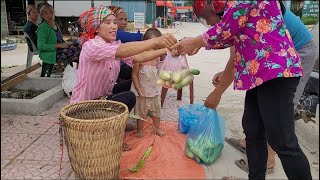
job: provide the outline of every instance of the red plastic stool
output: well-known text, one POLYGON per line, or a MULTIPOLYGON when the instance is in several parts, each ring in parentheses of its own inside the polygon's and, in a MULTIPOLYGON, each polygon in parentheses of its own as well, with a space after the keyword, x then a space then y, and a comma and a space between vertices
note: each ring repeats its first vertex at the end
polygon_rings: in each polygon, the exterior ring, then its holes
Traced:
MULTIPOLYGON (((194 90, 193 81, 189 84, 190 100, 190 104, 193 104, 194 102, 194 90)), ((162 108, 166 97, 167 91, 168 93, 168 88, 166 88, 162 87, 161 96, 161 106, 162 108)), ((177 90, 177 100, 182 100, 182 90, 183 88, 179 90, 177 90)))

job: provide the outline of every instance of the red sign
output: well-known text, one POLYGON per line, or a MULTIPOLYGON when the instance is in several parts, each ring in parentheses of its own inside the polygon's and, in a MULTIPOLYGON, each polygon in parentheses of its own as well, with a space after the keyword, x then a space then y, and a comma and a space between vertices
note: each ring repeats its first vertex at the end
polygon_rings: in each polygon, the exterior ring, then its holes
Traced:
POLYGON ((165 6, 169 8, 173 7, 174 6, 172 2, 170 1, 161 1, 157 0, 156 2, 156 6, 165 6))

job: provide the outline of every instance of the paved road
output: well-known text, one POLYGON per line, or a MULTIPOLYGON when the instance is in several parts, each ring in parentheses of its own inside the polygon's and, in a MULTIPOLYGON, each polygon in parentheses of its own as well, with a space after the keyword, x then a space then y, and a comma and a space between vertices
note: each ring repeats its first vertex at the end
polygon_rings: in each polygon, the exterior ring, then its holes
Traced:
MULTIPOLYGON (((53 147, 48 143, 41 146, 35 143, 29 151, 29 143, 38 142, 37 138, 41 138, 42 142, 53 142, 45 139, 53 137, 48 135, 42 136, 43 132, 39 132, 40 136, 36 136, 32 139, 34 132, 26 132, 23 134, 19 131, 30 125, 23 122, 29 119, 36 122, 41 122, 43 119, 53 121, 49 119, 58 115, 57 109, 64 105, 66 100, 64 100, 55 105, 52 109, 47 111, 49 114, 44 113, 42 116, 37 117, 23 116, 1 115, 1 119, 6 120, 1 123, 1 129, 11 133, 1 133, 1 157, 8 157, 6 158, 1 158, 1 170, 3 170, 0 177, 30 178, 35 177, 52 178, 56 178, 57 171, 47 170, 43 170, 47 173, 33 173, 32 169, 38 159, 36 158, 44 159, 42 163, 37 163, 39 165, 50 163, 50 166, 57 167, 57 160, 51 161, 59 156, 59 150, 55 149, 49 152, 47 151, 53 147), (41 153, 36 153, 37 151, 30 150, 33 148, 38 149, 38 152, 43 151, 48 152, 44 157, 39 157, 41 153), (19 156, 22 150, 27 151, 21 155, 27 154, 26 157, 19 156), (18 129, 12 129, 11 122, 18 129), (19 122, 15 122, 22 118, 26 120, 19 122), (22 139, 26 137, 28 141, 22 139)), ((195 77, 194 85, 195 87, 195 97, 197 102, 201 103, 214 88, 211 84, 211 80, 214 74, 224 69, 229 57, 229 49, 223 50, 214 50, 210 51, 200 50, 197 55, 188 58, 189 66, 200 70, 201 74, 195 77)), ((241 119, 243 110, 244 96, 244 91, 234 91, 231 86, 224 94, 218 109, 219 113, 226 119, 226 136, 241 137, 243 136, 241 124, 241 119)), ((237 167, 234 163, 234 161, 245 157, 245 155, 231 147, 226 143, 221 157, 211 166, 204 166, 206 173, 208 179, 218 179, 226 175, 231 175, 243 178, 247 178, 247 174, 237 167)), ((319 179, 319 133, 314 125, 306 124, 299 121, 297 130, 300 143, 310 162, 314 179, 319 179), (313 140, 310 143, 310 136, 313 140)), ((1 52, 2 66, 17 65, 25 64, 27 50, 26 44, 18 44, 18 48, 15 51, 1 52)), ((179 39, 187 36, 192 37, 200 34, 207 29, 202 25, 198 23, 183 23, 182 27, 178 27, 174 35, 179 39)), ((280 160, 277 157, 277 166, 274 174, 267 177, 267 179, 286 179, 280 160)), ((171 112, 169 109, 164 110, 168 116, 162 118, 169 120, 177 120, 177 111, 171 112)), ((4 70, 4 74, 11 74, 15 71, 23 68, 20 67, 4 70)), ((66 162, 67 169, 64 173, 64 177, 69 177, 70 168, 66 162)), ((184 103, 188 99, 189 91, 184 89, 184 103)), ((32 74, 38 76, 39 72, 32 74)), ((56 129, 53 126, 48 129, 56 129)), ((172 89, 169 94, 173 95, 172 89)), ((164 32, 174 32, 166 30, 164 32)), ((50 130, 49 134, 53 133, 50 130)), ((52 141, 57 141, 57 138, 52 141)))

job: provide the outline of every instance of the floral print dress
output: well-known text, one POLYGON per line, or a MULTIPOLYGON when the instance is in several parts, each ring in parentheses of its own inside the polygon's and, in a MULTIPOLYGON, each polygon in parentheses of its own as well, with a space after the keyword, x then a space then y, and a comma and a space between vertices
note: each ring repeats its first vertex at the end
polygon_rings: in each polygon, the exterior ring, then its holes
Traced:
POLYGON ((301 66, 300 59, 296 51, 288 30, 287 30, 281 13, 280 6, 278 1, 244 1, 238 0, 236 1, 229 1, 221 22, 217 24, 202 35, 203 39, 206 44, 206 49, 220 49, 235 46, 236 50, 236 55, 234 61, 235 67, 234 84, 234 88, 240 90, 248 90, 260 85, 265 82, 280 77, 299 77, 303 75, 303 71, 301 66))

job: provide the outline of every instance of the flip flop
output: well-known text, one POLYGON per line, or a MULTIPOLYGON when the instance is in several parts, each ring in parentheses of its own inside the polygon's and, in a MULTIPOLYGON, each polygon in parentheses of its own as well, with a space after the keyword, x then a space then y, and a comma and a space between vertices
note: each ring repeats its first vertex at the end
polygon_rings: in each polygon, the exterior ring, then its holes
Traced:
POLYGON ((232 138, 225 138, 225 141, 229 144, 243 153, 246 154, 246 149, 240 145, 240 139, 232 138))
POLYGON ((225 176, 221 179, 224 180, 242 180, 240 178, 232 176, 225 176))
MULTIPOLYGON (((247 160, 241 159, 240 160, 236 160, 235 163, 237 166, 248 173, 249 173, 249 169, 247 160)), ((268 169, 267 168, 266 173, 267 175, 272 174, 274 173, 274 169, 273 167, 268 169)))

